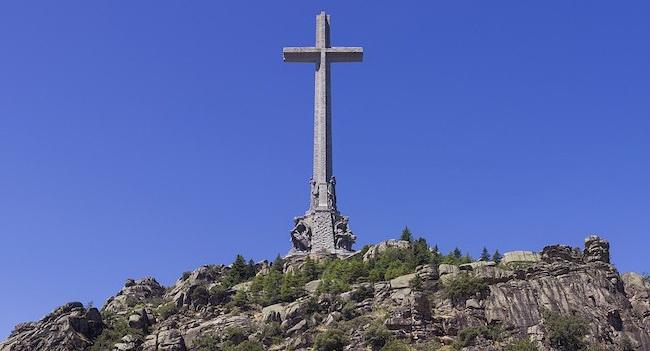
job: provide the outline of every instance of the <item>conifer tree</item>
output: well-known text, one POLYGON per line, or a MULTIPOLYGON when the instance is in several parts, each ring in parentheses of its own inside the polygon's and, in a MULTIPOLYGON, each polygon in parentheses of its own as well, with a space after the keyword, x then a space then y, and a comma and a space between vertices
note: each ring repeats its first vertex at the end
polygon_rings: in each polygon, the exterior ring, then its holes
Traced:
POLYGON ((272 269, 277 271, 279 272, 283 272, 284 266, 284 259, 278 254, 272 264, 272 269))
POLYGON ((499 252, 499 250, 497 249, 492 256, 492 260, 498 264, 499 263, 500 263, 503 257, 499 252))
POLYGON ((283 274, 275 270, 271 270, 268 275, 264 276, 263 289, 263 296, 264 304, 267 305, 273 304, 279 302, 281 298, 281 289, 283 281, 283 274))
POLYGON ((319 269, 315 262, 309 257, 307 257, 304 264, 302 268, 302 273, 306 281, 307 282, 318 279, 319 275, 319 269))
POLYGON ((247 280, 247 267, 246 262, 243 256, 238 254, 235 260, 232 265, 229 273, 230 283, 234 285, 242 282, 247 280))
POLYGON ((414 291, 423 291, 423 282, 421 278, 417 273, 415 276, 409 283, 411 287, 414 291))
POLYGON ((462 258, 462 254, 461 250, 457 247, 453 250, 452 255, 452 257, 457 260, 463 259, 462 258))
POLYGON ((412 242, 412 234, 408 227, 409 226, 405 226, 401 233, 400 240, 412 242))
POLYGON ((248 262, 246 269, 246 278, 245 280, 255 277, 256 273, 257 273, 256 266, 253 260, 251 258, 248 262))
POLYGON ((491 257, 486 247, 484 247, 481 253, 479 261, 488 261, 492 258, 491 257))
POLYGON ((432 259, 432 254, 429 249, 428 244, 424 238, 418 238, 412 245, 413 261, 414 267, 417 267, 419 265, 427 264, 431 263, 432 259))
POLYGON ((442 257, 440 256, 442 256, 438 247, 437 244, 431 249, 431 263, 437 266, 438 265, 441 263, 442 257))

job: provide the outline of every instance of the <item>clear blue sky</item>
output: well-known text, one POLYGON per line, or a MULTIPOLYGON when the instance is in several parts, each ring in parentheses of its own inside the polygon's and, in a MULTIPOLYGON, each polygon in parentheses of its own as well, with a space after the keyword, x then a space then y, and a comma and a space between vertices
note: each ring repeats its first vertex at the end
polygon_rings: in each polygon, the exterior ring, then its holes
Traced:
POLYGON ((169 285, 183 272, 208 263, 230 263, 238 252, 257 260, 288 252, 291 218, 306 211, 311 163, 313 66, 282 63, 281 47, 313 44, 315 14, 324 9, 331 13, 333 44, 365 47, 365 61, 360 64, 338 64, 333 68, 334 172, 338 179, 339 205, 359 237, 359 246, 396 236, 404 225, 446 251, 458 246, 476 256, 485 244, 490 250, 539 249, 552 242, 579 245, 589 233, 600 233, 612 242, 613 260, 621 271, 650 271, 650 162, 650 22, 648 1, 489 1, 404 2, 298 1, 153 1, 5 1, 0 4, 0 266, 0 335, 5 336, 17 322, 40 318, 56 306, 74 300, 102 305, 107 297, 117 292, 127 277, 154 276, 169 285))

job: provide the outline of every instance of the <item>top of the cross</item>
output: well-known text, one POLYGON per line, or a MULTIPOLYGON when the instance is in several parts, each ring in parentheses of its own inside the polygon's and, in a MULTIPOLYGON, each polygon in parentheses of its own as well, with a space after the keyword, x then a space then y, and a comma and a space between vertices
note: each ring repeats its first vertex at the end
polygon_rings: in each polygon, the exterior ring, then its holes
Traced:
POLYGON ((362 60, 363 56, 363 48, 359 47, 332 47, 330 44, 330 16, 325 11, 321 11, 316 17, 316 42, 314 47, 285 47, 283 50, 283 57, 285 62, 319 62, 321 57, 321 53, 325 53, 328 62, 358 62, 362 60))
POLYGON ((316 41, 315 46, 318 48, 330 48, 330 24, 329 26, 330 19, 328 15, 326 15, 325 11, 321 11, 321 12, 316 18, 317 25, 316 30, 316 41))

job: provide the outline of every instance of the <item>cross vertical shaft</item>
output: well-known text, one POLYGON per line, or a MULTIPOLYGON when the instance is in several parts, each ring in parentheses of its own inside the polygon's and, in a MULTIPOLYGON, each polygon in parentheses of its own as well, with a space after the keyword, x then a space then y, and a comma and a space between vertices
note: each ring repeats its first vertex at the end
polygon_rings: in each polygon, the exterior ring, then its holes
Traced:
POLYGON ((311 196, 310 207, 305 216, 296 218, 295 226, 291 233, 295 251, 312 251, 312 250, 333 252, 351 250, 354 236, 347 227, 347 218, 340 215, 336 206, 335 180, 333 176, 332 147, 331 84, 330 62, 357 62, 362 60, 363 49, 358 47, 330 47, 330 16, 322 12, 316 17, 316 30, 315 47, 287 47, 283 49, 284 62, 306 62, 315 64, 314 125, 313 156, 313 174, 311 182, 311 196))
MULTIPOLYGON (((318 207, 328 207, 327 194, 327 185, 332 176, 332 139, 331 118, 330 65, 327 59, 327 52, 321 49, 319 60, 316 64, 315 77, 314 134, 313 167, 313 180, 318 188, 318 207)), ((329 16, 322 13, 317 16, 316 31, 316 48, 323 49, 329 47, 329 16)))

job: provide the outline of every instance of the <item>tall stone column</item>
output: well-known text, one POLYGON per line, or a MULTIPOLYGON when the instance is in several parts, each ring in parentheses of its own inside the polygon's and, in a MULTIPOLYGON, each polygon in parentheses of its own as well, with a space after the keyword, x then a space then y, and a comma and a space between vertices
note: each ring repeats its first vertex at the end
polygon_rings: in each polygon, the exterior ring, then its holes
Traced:
POLYGON ((350 252, 352 244, 356 238, 349 229, 347 225, 348 219, 338 212, 336 202, 335 179, 333 175, 332 150, 331 83, 330 62, 357 62, 362 60, 363 49, 356 47, 330 47, 330 17, 323 12, 316 17, 316 38, 314 47, 290 47, 283 50, 285 62, 306 62, 315 64, 314 126, 313 165, 313 176, 311 182, 311 198, 309 210, 304 216, 295 218, 295 228, 291 231, 294 253, 301 252, 321 251, 333 253, 342 252, 350 252))

